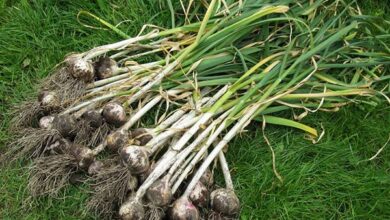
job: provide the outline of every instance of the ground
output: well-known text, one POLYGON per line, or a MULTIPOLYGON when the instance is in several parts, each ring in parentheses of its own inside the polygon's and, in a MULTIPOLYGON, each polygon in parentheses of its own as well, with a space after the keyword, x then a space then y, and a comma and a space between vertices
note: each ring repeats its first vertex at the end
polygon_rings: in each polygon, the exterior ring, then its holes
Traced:
MULTIPOLYGON (((237 192, 242 203, 242 219, 320 219, 390 219, 390 146, 385 147, 376 159, 368 160, 385 144, 390 132, 390 107, 384 103, 377 106, 350 106, 337 112, 320 112, 309 115, 303 121, 325 131, 325 135, 319 143, 313 145, 300 131, 268 125, 265 132, 275 152, 276 169, 284 181, 277 180, 272 167, 272 158, 270 148, 265 144, 259 123, 251 125, 249 131, 236 138, 229 146, 228 159, 237 192)), ((86 0, 74 1, 35 1, 31 0, 13 1, 2 0, 0 5, 0 146, 3 151, 10 136, 8 129, 12 106, 34 95, 35 88, 40 79, 48 75, 67 53, 85 50, 95 46, 120 40, 122 38, 111 31, 87 28, 78 22, 76 15, 81 10, 87 10, 114 24, 124 21, 118 28, 132 37, 139 31, 143 24, 151 23, 166 27, 171 24, 169 11, 162 1, 130 1, 120 0, 110 5, 98 0, 96 4, 86 0)), ((0 172, 0 219, 90 219, 95 218, 84 211, 84 203, 87 198, 86 187, 70 187, 57 199, 44 198, 32 201, 26 200, 28 193, 25 189, 27 180, 27 168, 20 162, 9 168, 2 168, 0 172)), ((390 13, 386 1, 360 1, 364 12, 385 17, 390 13)))

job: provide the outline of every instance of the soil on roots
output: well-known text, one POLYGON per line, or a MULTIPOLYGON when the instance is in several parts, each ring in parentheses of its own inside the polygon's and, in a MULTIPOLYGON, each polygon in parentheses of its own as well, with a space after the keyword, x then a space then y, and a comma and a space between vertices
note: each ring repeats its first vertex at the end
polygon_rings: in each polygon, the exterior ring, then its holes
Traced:
POLYGON ((22 159, 29 159, 41 157, 47 154, 50 150, 50 145, 62 138, 58 131, 51 129, 26 128, 22 130, 17 136, 14 141, 9 144, 6 152, 0 159, 0 163, 11 162, 21 158, 22 159))
POLYGON ((55 196, 65 187, 69 185, 69 181, 72 175, 77 172, 77 163, 76 159, 72 156, 67 154, 60 154, 58 155, 52 155, 45 157, 38 158, 34 161, 29 174, 29 179, 28 188, 30 192, 33 197, 42 196, 55 196))
POLYGON ((127 169, 119 163, 118 164, 119 158, 115 158, 110 160, 111 165, 108 166, 100 172, 90 178, 90 184, 93 190, 92 194, 89 201, 87 203, 87 210, 97 215, 104 219, 110 219, 116 216, 120 206, 124 202, 126 198, 128 193, 136 189, 136 183, 129 187, 129 182, 134 178, 127 169))

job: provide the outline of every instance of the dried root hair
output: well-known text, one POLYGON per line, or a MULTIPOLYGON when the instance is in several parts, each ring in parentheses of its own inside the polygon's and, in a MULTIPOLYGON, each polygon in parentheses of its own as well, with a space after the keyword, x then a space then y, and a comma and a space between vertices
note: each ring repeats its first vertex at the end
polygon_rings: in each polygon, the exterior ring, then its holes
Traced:
POLYGON ((12 114, 12 118, 10 124, 10 130, 14 133, 19 133, 23 131, 23 129, 31 127, 38 128, 39 126, 39 120, 44 116, 55 114, 60 112, 64 109, 59 102, 51 106, 42 106, 40 102, 35 100, 33 101, 26 101, 17 106, 14 107, 12 114))
POLYGON ((113 130, 113 126, 110 125, 106 123, 103 123, 101 126, 94 130, 94 131, 91 136, 87 145, 87 146, 94 147, 95 147, 100 143, 104 141, 109 133, 113 130))
POLYGON ((91 138, 91 134, 93 133, 95 129, 91 127, 88 123, 83 120, 80 120, 77 124, 78 130, 77 128, 77 133, 74 139, 74 143, 90 147, 88 144, 91 138))
POLYGON ((13 118, 11 119, 10 126, 10 130, 15 133, 19 133, 22 130, 27 127, 38 127, 38 123, 40 118, 44 115, 44 109, 40 104, 39 102, 34 100, 35 101, 26 101, 19 105, 20 106, 15 106, 15 108, 12 113, 13 118))
POLYGON ((61 138, 61 136, 57 130, 51 129, 26 128, 9 144, 5 154, 0 158, 0 164, 7 162, 12 162, 18 159, 29 159, 41 157, 48 154, 50 152, 50 148, 52 144, 61 138))
POLYGON ((53 74, 43 81, 41 85, 41 89, 45 90, 54 91, 59 97, 62 107, 65 107, 69 105, 74 101, 82 96, 85 92, 86 84, 83 80, 73 78, 69 71, 67 67, 61 67, 56 70, 54 74, 53 74))
POLYGON ((72 175, 77 172, 77 163, 76 159, 72 156, 67 154, 61 154, 57 155, 52 155, 45 157, 37 158, 30 169, 28 187, 32 197, 45 196, 56 196, 64 188, 69 185, 69 181, 72 175))
POLYGON ((57 94, 59 94, 61 102, 61 106, 66 107, 68 106, 76 100, 80 98, 85 92, 86 84, 84 81, 72 78, 65 84, 61 87, 56 90, 55 90, 57 94))
POLYGON ((83 145, 88 147, 93 148, 97 146, 105 140, 107 136, 113 128, 114 127, 106 123, 104 123, 100 126, 97 128, 93 128, 86 122, 82 120, 78 122, 78 131, 74 140, 74 143, 83 145))
POLYGON ((69 72, 67 67, 64 65, 57 69, 50 75, 41 82, 41 88, 45 90, 54 90, 56 89, 67 82, 71 78, 73 78, 69 72))
POLYGON ((26 101, 15 107, 13 114, 13 119, 11 119, 11 124, 10 129, 13 131, 17 131, 24 128, 31 127, 38 127, 38 122, 40 118, 46 115, 57 113, 61 111, 74 100, 84 94, 86 85, 83 81, 74 79, 68 72, 65 67, 61 67, 54 74, 46 78, 41 84, 41 90, 46 90, 55 92, 58 96, 60 102, 55 104, 56 106, 45 107, 41 105, 41 103, 34 99, 33 101, 26 101))
POLYGON ((166 215, 166 210, 164 208, 155 206, 151 204, 148 204, 146 208, 145 217, 145 219, 152 220, 163 220, 166 215))
POLYGON ((89 201, 87 203, 87 210, 92 213, 104 219, 109 219, 114 218, 122 203, 125 202, 128 193, 135 190, 137 186, 137 182, 129 184, 130 181, 137 181, 135 177, 131 175, 127 168, 116 162, 120 159, 116 157, 117 158, 112 159, 111 165, 107 167, 97 174, 91 177, 89 181, 93 191, 89 201))

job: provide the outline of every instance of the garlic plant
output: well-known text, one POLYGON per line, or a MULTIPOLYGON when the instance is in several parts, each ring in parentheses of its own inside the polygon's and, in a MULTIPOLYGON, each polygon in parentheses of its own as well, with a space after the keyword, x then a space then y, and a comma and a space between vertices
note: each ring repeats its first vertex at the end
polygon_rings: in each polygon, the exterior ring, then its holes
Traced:
POLYGON ((59 66, 57 71, 42 83, 41 90, 36 100, 26 102, 15 115, 12 128, 18 137, 1 160, 25 158, 33 159, 28 188, 33 196, 54 196, 76 178, 90 185, 93 192, 86 208, 104 218, 119 217, 123 219, 160 219, 168 215, 171 219, 234 218, 239 217, 240 203, 235 191, 225 155, 230 153, 227 144, 253 121, 260 121, 298 128, 308 133, 314 138, 319 135, 315 129, 296 121, 279 117, 275 113, 293 109, 303 109, 308 112, 336 109, 350 103, 373 102, 386 95, 380 86, 388 79, 389 49, 383 46, 382 38, 371 38, 371 30, 388 37, 365 17, 359 16, 360 11, 341 1, 318 4, 303 1, 281 0, 272 2, 248 0, 236 2, 225 1, 225 8, 220 0, 211 0, 201 22, 162 31, 154 31, 118 42, 97 47, 85 52, 69 55, 59 66), (213 178, 215 161, 219 161, 227 188, 215 188, 213 178), (155 55, 153 60, 147 59, 151 54, 155 55), (159 120, 149 120, 154 117, 159 120))

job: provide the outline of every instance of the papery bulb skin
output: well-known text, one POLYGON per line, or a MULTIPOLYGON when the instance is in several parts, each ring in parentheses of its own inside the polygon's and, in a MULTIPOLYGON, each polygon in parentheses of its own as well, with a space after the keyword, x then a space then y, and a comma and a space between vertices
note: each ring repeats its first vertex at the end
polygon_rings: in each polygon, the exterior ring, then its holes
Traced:
POLYGON ((238 198, 234 192, 235 191, 227 189, 221 188, 216 190, 215 190, 211 193, 210 198, 211 204, 211 208, 215 211, 224 215, 229 216, 234 216, 238 214, 240 210, 240 203, 238 198))
POLYGON ((126 123, 126 113, 123 107, 118 103, 114 102, 110 102, 105 105, 103 109, 102 114, 107 123, 111 124, 117 127, 119 127, 126 123))
POLYGON ((164 179, 160 180, 158 180, 151 185, 148 189, 146 193, 146 195, 149 201, 154 205, 159 207, 163 207, 168 206, 172 198, 172 190, 170 186, 169 187, 169 182, 164 179))
POLYGON ((102 115, 99 111, 95 110, 89 110, 82 114, 81 118, 87 122, 91 127, 96 128, 100 127, 103 124, 104 120, 102 115))
POLYGON ((39 121, 39 127, 43 129, 50 129, 54 126, 53 125, 54 116, 46 116, 42 117, 39 121))
POLYGON ((41 91, 38 96, 38 102, 39 102, 41 106, 48 107, 54 107, 59 105, 59 101, 58 97, 56 93, 52 91, 47 91, 43 90, 45 91, 41 91))
POLYGON ((195 186, 191 193, 190 193, 189 197, 193 204, 199 207, 206 207, 208 203, 209 197, 209 192, 207 188, 203 183, 199 181, 195 186))
POLYGON ((68 66, 68 70, 75 79, 79 79, 82 80, 87 83, 93 81, 93 80, 95 76, 94 72, 94 68, 91 62, 84 59, 77 55, 71 55, 64 61, 66 61, 68 66))
POLYGON ((131 199, 121 205, 119 212, 120 219, 125 220, 143 220, 145 216, 145 211, 143 205, 133 199, 131 199))
POLYGON ((47 148, 51 155, 61 154, 69 152, 69 150, 71 146, 71 142, 66 139, 62 138, 55 141, 54 143, 50 144, 48 148, 47 148))
POLYGON ((131 137, 136 144, 140 146, 145 146, 149 141, 153 139, 154 135, 149 129, 142 128, 138 128, 131 131, 131 137))
POLYGON ((125 166, 129 169, 132 174, 140 174, 146 172, 149 168, 150 163, 149 162, 148 152, 146 148, 141 146, 129 145, 130 146, 123 147, 120 151, 120 155, 125 166))
POLYGON ((213 173, 209 170, 211 169, 206 169, 206 170, 202 175, 200 179, 201 182, 206 186, 210 186, 214 184, 214 182, 213 173))
POLYGON ((88 174, 92 176, 93 175, 95 175, 99 173, 103 170, 104 167, 104 163, 100 161, 96 160, 97 161, 94 161, 89 165, 88 170, 88 174))
POLYGON ((129 136, 127 131, 123 130, 118 130, 108 135, 106 139, 106 143, 107 149, 108 149, 112 152, 118 152, 119 149, 123 147, 127 144, 129 140, 129 136))
POLYGON ((77 129, 77 124, 76 119, 71 115, 66 114, 62 115, 55 115, 52 124, 52 128, 57 130, 63 137, 68 138, 72 138, 76 135, 77 129))
POLYGON ((100 79, 105 79, 113 76, 118 68, 116 61, 108 57, 100 57, 97 62, 94 63, 95 73, 99 80, 100 79))
POLYGON ((139 183, 137 178, 134 176, 130 176, 130 177, 127 184, 127 190, 132 192, 133 191, 137 189, 138 185, 138 183, 139 183))
POLYGON ((91 149, 88 148, 78 144, 73 144, 71 147, 71 153, 76 159, 78 163, 78 167, 84 170, 87 170, 89 167, 94 161, 94 155, 91 149))
POLYGON ((157 165, 157 163, 153 162, 151 162, 151 164, 148 169, 148 170, 138 175, 138 179, 139 183, 143 183, 146 179, 152 172, 155 169, 157 165))

